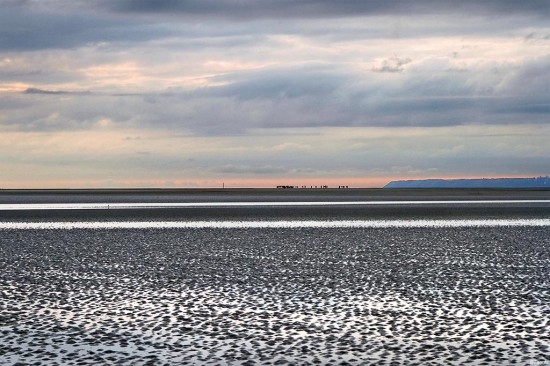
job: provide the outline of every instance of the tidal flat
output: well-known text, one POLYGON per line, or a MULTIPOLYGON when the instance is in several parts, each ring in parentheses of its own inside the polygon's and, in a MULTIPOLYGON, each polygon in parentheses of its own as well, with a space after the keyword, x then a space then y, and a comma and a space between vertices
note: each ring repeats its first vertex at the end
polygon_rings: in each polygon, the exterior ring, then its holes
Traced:
POLYGON ((493 365, 549 363, 550 355, 550 190, 390 190, 382 189, 274 190, 72 190, 0 191, 0 365, 87 365, 110 364, 133 365, 342 365, 493 365))
POLYGON ((539 363, 550 361, 550 227, 526 227, 432 228, 259 228, 137 229, 0 230, 0 364, 47 364, 51 365, 118 364, 146 365, 150 364, 275 365, 285 364, 414 365, 490 365, 539 363))

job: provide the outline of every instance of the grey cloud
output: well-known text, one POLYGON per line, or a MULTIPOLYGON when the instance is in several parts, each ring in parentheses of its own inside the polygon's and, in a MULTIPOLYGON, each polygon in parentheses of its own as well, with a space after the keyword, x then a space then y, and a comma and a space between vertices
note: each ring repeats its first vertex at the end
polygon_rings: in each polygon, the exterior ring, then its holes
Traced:
POLYGON ((254 45, 265 41, 265 35, 275 30, 272 24, 254 24, 252 33, 250 24, 219 22, 185 22, 172 18, 143 17, 102 10, 102 7, 92 7, 93 2, 77 2, 53 1, 49 7, 32 5, 41 2, 22 2, 17 6, 6 4, 0 12, 0 51, 25 51, 55 49, 72 49, 91 45, 110 44, 126 47, 130 45, 161 39, 170 40, 167 46, 182 49, 196 49, 242 47, 254 45))
POLYGON ((0 50, 28 50, 62 48, 74 48, 96 43, 136 43, 178 37, 186 47, 222 47, 254 44, 262 41, 262 35, 275 34, 294 34, 333 39, 390 37, 413 37, 417 35, 469 34, 493 32, 524 31, 526 22, 532 27, 546 27, 550 16, 550 1, 503 1, 496 0, 480 1, 468 0, 459 2, 429 0, 411 1, 407 0, 385 1, 331 1, 325 0, 283 1, 269 0, 263 1, 239 0, 221 1, 131 0, 109 1, 102 0, 72 1, 10 1, 2 3, 0 15, 0 50), (359 26, 326 24, 325 18, 354 18, 377 15, 386 16, 399 16, 392 24, 375 22, 370 25, 373 18, 359 26), (395 32, 400 20, 410 16, 421 16, 432 21, 404 21, 408 25, 401 31, 395 32), (486 16, 492 17, 489 23, 486 16))
POLYGON ((119 42, 143 41, 169 35, 173 32, 161 24, 152 24, 143 20, 137 20, 129 18, 102 15, 94 12, 76 11, 71 12, 65 9, 35 9, 31 6, 14 6, 7 3, 0 12, 0 50, 27 50, 57 48, 69 48, 78 47, 91 43, 120 41, 119 42))
MULTIPOLYGON (((131 120, 133 112, 124 108, 130 104, 136 104, 136 110, 140 105, 136 103, 129 103, 128 98, 121 98, 84 93, 77 94, 33 92, 29 94, 11 95, 9 99, 10 114, 0 114, 0 125, 10 130, 33 131, 57 131, 86 130, 94 127, 102 118, 110 118, 117 121, 121 124, 131 120)), ((0 107, 3 107, 2 98, 0 98, 0 107)))
POLYGON ((496 113, 510 114, 511 113, 523 115, 526 114, 540 114, 542 119, 546 119, 549 114, 550 116, 550 103, 533 103, 529 100, 526 100, 521 103, 514 103, 510 105, 500 105, 493 111, 496 113))
POLYGON ((0 70, 0 78, 4 81, 16 81, 29 80, 33 80, 43 75, 43 72, 40 70, 14 71, 10 71, 0 70))
POLYGON ((229 83, 227 85, 205 89, 203 92, 208 95, 236 97, 240 99, 287 98, 291 99, 311 95, 326 95, 332 93, 344 83, 352 80, 353 76, 348 72, 329 65, 317 64, 306 64, 292 67, 278 68, 272 68, 234 73, 217 77, 213 81, 229 83))
POLYGON ((382 65, 373 68, 372 70, 376 72, 402 72, 403 70, 403 66, 409 63, 411 63, 412 60, 409 58, 403 58, 395 57, 395 56, 389 59, 383 60, 382 65))
MULTIPOLYGON (((64 58, 65 54, 54 52, 44 54, 41 52, 20 53, 16 52, 4 52, 0 58, 0 82, 16 82, 29 85, 39 83, 44 84, 73 83, 82 80, 82 75, 75 71, 76 67, 68 67, 64 58)), ((2 46, 0 44, 0 53, 2 46)))
MULTIPOLYGON (((36 105, 34 101, 30 99, 26 98, 20 98, 19 96, 11 95, 4 95, 0 94, 0 111, 13 110, 24 110, 32 107, 36 105)), ((2 113, 0 113, 0 126, 2 123, 2 113)), ((11 111, 10 114, 11 116, 11 111)))
POLYGON ((511 71, 509 76, 502 84, 503 89, 500 93, 511 96, 522 96, 546 102, 550 99, 550 55, 546 56, 527 61, 527 62, 511 71))
POLYGON ((172 93, 168 91, 161 93, 114 93, 94 92, 87 90, 78 91, 72 90, 52 90, 42 89, 34 87, 31 87, 24 90, 22 94, 31 94, 54 95, 61 95, 84 96, 92 96, 115 97, 144 97, 153 98, 167 96, 172 95, 172 93))
POLYGON ((203 89, 193 97, 202 99, 215 98, 233 112, 237 104, 244 116, 235 118, 239 126, 258 127, 353 126, 439 126, 475 123, 545 123, 543 115, 547 104, 540 104, 535 108, 529 96, 512 96, 505 93, 497 94, 493 92, 483 94, 470 85, 469 77, 476 77, 465 71, 459 74, 447 71, 431 77, 411 72, 391 81, 359 75, 336 68, 310 68, 301 67, 293 69, 270 69, 225 76, 224 81, 231 81, 228 85, 203 89), (502 116, 502 110, 511 108, 523 113, 522 119, 518 121, 518 115, 502 116), (254 118, 245 116, 247 110, 254 118), (530 109, 523 107, 530 104, 530 109))
MULTIPOLYGON (((344 68, 319 64, 309 64, 283 68, 266 68, 254 71, 230 74, 217 81, 224 81, 228 85, 210 87, 171 96, 174 107, 168 107, 162 110, 167 113, 161 119, 199 131, 214 133, 242 132, 249 128, 260 127, 364 126, 435 126, 469 124, 516 123, 548 123, 544 115, 550 94, 546 82, 550 77, 550 68, 544 67, 546 60, 536 60, 525 64, 517 70, 513 67, 503 72, 499 83, 516 75, 518 81, 510 81, 507 87, 498 91, 492 89, 482 92, 470 82, 484 69, 458 73, 443 70, 435 76, 427 77, 422 68, 404 72, 396 79, 390 81, 373 74, 360 75, 344 68), (515 108, 517 113, 503 116, 503 108, 515 108), (522 82, 523 91, 518 89, 522 82)), ((160 104, 165 105, 166 101, 161 99, 160 104)))
POLYGON ((446 126, 470 124, 497 124, 548 123, 550 92, 550 69, 547 65, 547 58, 528 61, 522 65, 503 68, 497 79, 479 80, 478 76, 493 66, 488 65, 458 73, 446 70, 445 64, 441 64, 441 71, 431 74, 420 64, 408 68, 388 80, 383 74, 367 72, 360 74, 345 68, 321 64, 307 64, 290 67, 267 67, 253 71, 230 73, 214 80, 226 84, 187 90, 174 89, 156 93, 138 94, 127 93, 111 94, 73 92, 68 100, 57 100, 56 104, 48 103, 47 98, 57 98, 59 94, 68 92, 31 89, 21 98, 35 98, 36 107, 12 113, 11 125, 24 129, 62 129, 89 128, 102 118, 110 118, 115 123, 131 126, 189 131, 201 135, 231 135, 246 134, 250 128, 264 128, 342 126, 446 126))
POLYGON ((44 90, 36 88, 28 88, 23 92, 26 94, 42 94, 51 95, 64 94, 68 94, 68 92, 64 91, 56 91, 44 90))
POLYGON ((550 4, 544 0, 517 1, 511 0, 489 0, 485 1, 467 0, 460 1, 422 0, 414 1, 404 0, 382 1, 368 1, 346 0, 337 1, 325 0, 267 0, 263 1, 245 0, 228 0, 224 1, 202 0, 179 1, 175 0, 123 0, 114 2, 101 1, 95 4, 121 12, 150 13, 175 13, 193 15, 214 16, 239 19, 276 17, 293 18, 330 17, 368 15, 392 15, 416 13, 421 14, 443 12, 463 12, 508 14, 512 12, 517 13, 529 13, 547 17, 550 13, 550 4))
POLYGON ((28 88, 22 93, 27 94, 35 94, 56 95, 69 95, 67 94, 76 95, 88 95, 92 93, 89 91, 76 91, 54 90, 46 90, 38 88, 28 88))

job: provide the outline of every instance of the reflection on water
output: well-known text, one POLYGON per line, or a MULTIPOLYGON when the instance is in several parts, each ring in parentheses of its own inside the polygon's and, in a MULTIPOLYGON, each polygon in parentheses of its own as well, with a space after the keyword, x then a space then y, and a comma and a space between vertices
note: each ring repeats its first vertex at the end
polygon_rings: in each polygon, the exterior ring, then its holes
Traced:
POLYGON ((0 222, 0 229, 15 229, 19 230, 34 229, 38 230, 49 229, 171 229, 218 228, 222 229, 259 228, 445 228, 478 227, 539 227, 550 226, 550 219, 488 219, 484 220, 332 220, 328 221, 314 220, 304 220, 254 221, 122 221, 100 222, 85 221, 75 222, 0 222))
POLYGON ((286 207, 337 206, 424 206, 428 205, 433 206, 454 206, 458 205, 462 206, 513 205, 540 204, 549 204, 550 200, 544 199, 518 200, 501 200, 391 200, 377 201, 373 200, 369 201, 361 200, 349 201, 263 201, 205 202, 123 202, 65 203, 22 203, 0 204, 0 211, 39 210, 96 210, 115 209, 119 210, 134 209, 189 208, 243 207, 286 207))

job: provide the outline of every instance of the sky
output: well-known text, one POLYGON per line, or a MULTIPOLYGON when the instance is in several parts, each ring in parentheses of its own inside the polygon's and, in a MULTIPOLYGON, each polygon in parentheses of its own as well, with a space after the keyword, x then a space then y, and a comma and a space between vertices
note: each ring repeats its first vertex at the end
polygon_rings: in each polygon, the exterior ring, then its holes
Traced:
POLYGON ((0 188, 184 187, 272 187, 278 185, 377 187, 398 179, 493 177, 526 177, 550 175, 550 0, 415 0, 330 1, 326 0, 0 0, 0 188))

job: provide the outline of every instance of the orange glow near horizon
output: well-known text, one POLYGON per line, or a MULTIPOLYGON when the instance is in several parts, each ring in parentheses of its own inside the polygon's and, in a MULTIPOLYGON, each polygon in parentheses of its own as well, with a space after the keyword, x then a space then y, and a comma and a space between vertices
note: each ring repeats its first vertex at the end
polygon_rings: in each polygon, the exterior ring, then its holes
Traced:
POLYGON ((449 176, 427 177, 354 177, 282 178, 241 178, 215 179, 209 178, 185 179, 158 179, 154 180, 146 179, 93 180, 51 180, 39 182, 24 182, 12 181, 1 184, 0 189, 77 189, 81 188, 88 189, 118 188, 122 189, 135 188, 220 188, 274 188, 279 185, 302 186, 317 188, 325 185, 329 188, 338 188, 338 186, 347 186, 351 188, 381 188, 390 182, 396 180, 450 179, 483 179, 506 178, 530 178, 534 176, 516 175, 496 175, 494 176, 449 176))
POLYGON ((338 188, 338 186, 347 186, 350 188, 381 188, 392 181, 399 180, 413 180, 436 179, 479 179, 510 178, 532 178, 532 176, 518 175, 509 175, 481 176, 460 176, 448 176, 426 177, 415 176, 405 177, 334 177, 302 178, 282 178, 278 179, 270 178, 258 178, 238 179, 232 178, 224 181, 220 181, 220 187, 223 182, 226 188, 269 188, 281 185, 306 186, 307 188, 326 185, 330 188, 338 188))
POLYGON ((216 179, 208 178, 186 179, 158 179, 154 180, 146 179, 127 179, 105 180, 51 180, 40 182, 18 182, 14 181, 10 182, 4 182, 1 188, 10 189, 54 189, 58 188, 62 189, 81 188, 223 188, 274 188, 279 185, 291 185, 295 186, 320 187, 326 184, 330 188, 336 188, 341 185, 353 188, 373 188, 382 187, 390 181, 386 178, 334 178, 336 177, 324 178, 321 177, 317 178, 238 178, 216 179))

